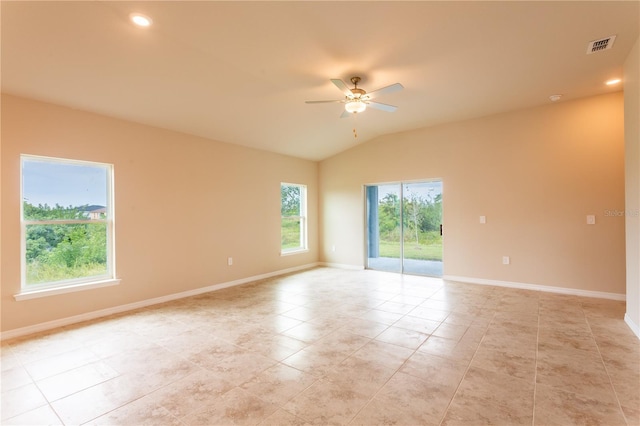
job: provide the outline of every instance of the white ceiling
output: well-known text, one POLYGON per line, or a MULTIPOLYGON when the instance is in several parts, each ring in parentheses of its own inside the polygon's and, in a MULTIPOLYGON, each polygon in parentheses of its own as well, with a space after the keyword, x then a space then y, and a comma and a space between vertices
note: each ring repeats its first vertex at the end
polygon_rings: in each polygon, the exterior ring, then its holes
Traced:
POLYGON ((549 95, 561 93, 563 101, 622 89, 603 85, 604 81, 622 74, 622 63, 639 35, 639 1, 427 2, 133 2, 1 1, 2 91, 221 141, 318 161, 377 136, 549 103, 549 95), (369 91, 400 81, 406 89, 380 97, 378 101, 399 106, 395 113, 369 109, 355 118, 341 119, 342 104, 304 104, 305 100, 340 99, 343 95, 328 79, 341 78, 347 82, 354 74, 362 77, 361 87, 369 91), (587 56, 588 41, 617 34, 613 49, 587 56), (153 25, 146 29, 135 27, 127 19, 131 12, 141 12, 153 18, 153 25))

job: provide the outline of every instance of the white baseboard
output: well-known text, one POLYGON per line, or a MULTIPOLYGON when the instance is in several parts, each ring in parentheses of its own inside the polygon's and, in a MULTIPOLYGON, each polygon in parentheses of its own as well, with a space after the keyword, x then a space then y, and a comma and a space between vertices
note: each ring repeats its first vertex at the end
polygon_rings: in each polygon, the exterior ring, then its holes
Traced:
POLYGON ((312 268, 319 266, 319 262, 272 272, 236 280, 168 295, 104 309, 64 318, 6 331, 0 333, 0 341, 15 338, 81 322, 141 308, 183 298, 223 289, 269 278, 312 268))
POLYGON ((624 294, 594 291, 576 289, 535 284, 513 282, 496 280, 492 280, 468 277, 446 275, 442 277, 445 280, 484 285, 512 288, 555 293, 563 294, 586 297, 599 298, 622 301, 626 301, 626 295, 624 294))
POLYGON ((347 264, 343 264, 327 262, 320 262, 319 265, 320 266, 330 267, 333 268, 351 270, 365 270, 364 266, 355 265, 347 264))
MULTIPOLYGON (((351 270, 364 270, 363 266, 322 262, 317 262, 309 264, 222 283, 136 302, 95 311, 6 331, 0 333, 0 341, 14 338, 103 317, 171 301, 248 283, 317 267, 322 266, 351 270)), ((624 301, 627 297, 623 294, 592 291, 523 283, 446 275, 442 279, 475 284, 550 292, 564 294, 624 301)), ((634 333, 640 338, 640 327, 632 321, 629 316, 625 314, 625 321, 634 333)))
POLYGON ((625 314, 624 320, 635 335, 640 339, 640 326, 633 321, 628 314, 625 314))

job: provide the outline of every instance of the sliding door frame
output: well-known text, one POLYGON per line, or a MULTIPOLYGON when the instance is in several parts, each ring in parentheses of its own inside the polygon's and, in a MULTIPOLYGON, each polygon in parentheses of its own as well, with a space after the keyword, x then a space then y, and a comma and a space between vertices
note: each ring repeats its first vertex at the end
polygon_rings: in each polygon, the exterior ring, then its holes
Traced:
MULTIPOLYGON (((436 182, 440 182, 441 188, 443 185, 443 178, 430 178, 428 179, 422 179, 377 183, 370 183, 363 185, 364 203, 364 231, 365 239, 364 243, 365 255, 365 269, 372 269, 369 264, 370 256, 371 238, 369 218, 371 217, 370 210, 370 205, 369 188, 374 187, 397 185, 400 187, 399 193, 399 197, 400 247, 400 266, 398 271, 388 271, 411 275, 423 275, 414 273, 409 273, 405 272, 405 244, 404 240, 405 236, 404 199, 405 185, 436 182)), ((443 222, 444 214, 444 203, 441 204, 441 223, 443 222)), ((440 231, 443 238, 442 229, 442 223, 440 231)), ((444 263, 444 257, 441 262, 444 263)))

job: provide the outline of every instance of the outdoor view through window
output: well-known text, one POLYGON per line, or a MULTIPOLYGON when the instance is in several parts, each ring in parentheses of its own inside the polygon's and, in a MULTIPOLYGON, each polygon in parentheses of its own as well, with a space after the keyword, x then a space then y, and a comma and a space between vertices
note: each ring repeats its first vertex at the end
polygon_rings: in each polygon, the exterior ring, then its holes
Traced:
POLYGON ((441 179, 419 182, 409 182, 366 186, 367 206, 367 229, 368 267, 373 269, 441 277, 443 273, 442 199, 443 195, 443 187, 441 179))
POLYGON ((282 183, 281 186, 281 253, 289 253, 307 249, 306 224, 306 186, 302 185, 282 183))
POLYGON ((113 226, 111 211, 111 184, 112 166, 107 164, 28 156, 22 156, 22 194, 23 288, 48 285, 60 286, 113 278, 113 264, 111 253, 113 226))

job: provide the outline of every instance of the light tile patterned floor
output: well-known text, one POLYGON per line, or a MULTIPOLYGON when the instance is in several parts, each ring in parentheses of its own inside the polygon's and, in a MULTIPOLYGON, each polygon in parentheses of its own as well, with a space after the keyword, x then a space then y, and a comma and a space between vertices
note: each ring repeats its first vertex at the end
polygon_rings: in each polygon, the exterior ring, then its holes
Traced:
POLYGON ((640 423, 640 342, 623 322, 624 302, 465 284, 388 273, 320 268, 202 295, 2 343, 1 424, 182 425, 224 425, 228 424, 297 425, 313 424, 364 425, 389 424, 406 425, 505 424, 564 425, 577 424, 636 425, 640 423))

